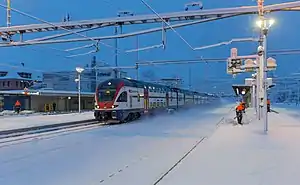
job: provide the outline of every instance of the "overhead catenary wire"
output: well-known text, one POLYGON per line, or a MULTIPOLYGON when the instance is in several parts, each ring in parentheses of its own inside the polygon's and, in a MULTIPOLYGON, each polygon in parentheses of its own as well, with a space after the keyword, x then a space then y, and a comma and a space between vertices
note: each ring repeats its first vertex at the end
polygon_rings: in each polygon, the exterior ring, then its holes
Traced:
POLYGON ((186 44, 193 50, 195 49, 181 36, 182 35, 178 33, 171 25, 171 24, 164 20, 152 7, 143 0, 141 0, 144 5, 145 3, 145 7, 146 6, 155 14, 167 25, 171 28, 173 32, 177 34, 177 36, 180 36, 178 37, 186 43, 184 44, 186 44))
MULTIPOLYGON (((14 8, 12 8, 10 7, 11 10, 16 12, 20 14, 31 18, 45 23, 47 24, 54 25, 51 23, 46 21, 31 15, 21 11, 14 8)), ((66 29, 62 27, 61 28, 69 32, 71 32, 71 34, 75 34, 88 38, 87 36, 80 34, 77 33, 73 31, 66 29)), ((48 47, 49 48, 53 50, 59 51, 61 52, 65 52, 64 50, 56 49, 58 48, 48 47)), ((1 7, 6 8, 7 8, 7 6, 2 4, 0 4, 1 7)), ((97 43, 99 42, 97 41, 96 41, 97 43)), ((25 40, 24 42, 26 42, 25 40)))
POLYGON ((140 51, 143 51, 152 49, 159 48, 163 47, 163 44, 159 44, 159 45, 148 46, 146 47, 134 49, 128 50, 124 52, 128 53, 140 51))
MULTIPOLYGON (((87 54, 94 53, 99 51, 98 48, 98 43, 99 43, 105 46, 112 48, 114 48, 114 46, 112 46, 103 42, 99 41, 101 40, 96 40, 85 35, 81 34, 78 32, 67 29, 62 26, 58 26, 62 29, 68 32, 85 38, 91 41, 94 41, 96 45, 96 50, 95 50, 91 52, 85 53, 77 56, 82 56, 87 54)), ((53 26, 55 26, 55 24, 49 22, 32 15, 29 14, 21 11, 14 8, 11 8, 11 10, 20 14, 31 18, 50 25, 53 26)), ((7 6, 2 4, 0 4, 0 7, 7 8, 7 6)), ((61 51, 62 50, 57 49, 53 49, 55 50, 61 51)), ((11 44, 14 45, 14 43, 11 44)), ((22 41, 25 42, 27 41, 22 41)), ((52 49, 54 48, 50 48, 52 49)))
MULTIPOLYGON (((52 44, 59 43, 78 42, 89 41, 88 39, 84 38, 76 38, 74 39, 67 39, 53 40, 35 41, 29 40, 25 42, 16 42, 12 43, 15 45, 5 44, 0 44, 0 47, 20 46, 30 45, 43 44, 52 44)), ((149 33, 161 31, 162 28, 160 27, 158 28, 153 28, 145 30, 139 31, 123 34, 113 35, 109 36, 91 37, 95 40, 105 40, 119 38, 123 38, 130 37, 138 35, 147 34, 149 33)), ((170 25, 174 28, 176 28, 193 25, 197 24, 211 21, 221 19, 221 18, 207 18, 209 19, 195 21, 191 22, 175 24, 176 25, 170 25)), ((224 16, 222 18, 228 18, 234 16, 234 14, 230 15, 224 16)), ((166 30, 172 28, 169 26, 165 26, 164 29, 166 30)))
POLYGON ((220 46, 224 45, 228 45, 233 43, 234 42, 248 42, 257 41, 258 43, 259 39, 260 38, 253 38, 249 37, 251 38, 236 38, 229 40, 231 41, 226 41, 215 44, 205 46, 194 48, 194 50, 199 50, 211 48, 220 46))
MULTIPOLYGON (((107 47, 113 48, 118 51, 121 49, 115 48, 115 47, 100 41, 100 39, 94 39, 85 35, 79 33, 79 31, 74 31, 67 29, 62 26, 57 26, 60 28, 68 32, 85 38, 91 41, 97 42, 95 44, 96 50, 79 55, 77 56, 82 56, 87 54, 94 53, 99 51, 98 46, 99 43, 107 47)), ((37 17, 24 12, 16 9, 15 8, 11 8, 11 10, 20 14, 31 18, 50 25, 53 26, 55 26, 55 24, 49 22, 44 20, 37 17)), ((0 4, 0 7, 7 8, 7 6, 2 4, 0 4)), ((125 53, 123 50, 122 53, 124 52, 125 53)), ((57 50, 59 49, 54 49, 57 50)), ((119 54, 121 53, 116 53, 119 54)), ((24 42, 26 42, 25 40, 24 42)))
MULTIPOLYGON (((39 18, 29 14, 21 11, 14 8, 10 8, 11 10, 20 14, 26 16, 35 20, 37 20, 46 24, 48 24, 52 26, 56 26, 56 25, 52 23, 39 18)), ((62 26, 57 26, 60 27, 62 29, 66 31, 74 34, 88 39, 97 43, 97 40, 95 40, 87 36, 73 31, 65 28, 62 26)), ((1 7, 6 8, 7 8, 7 6, 2 4, 0 4, 1 7)), ((107 44, 104 43, 105 46, 106 45, 107 47, 107 44)), ((101 41, 100 43, 103 44, 101 41)), ((112 45, 111 47, 113 47, 112 45)))

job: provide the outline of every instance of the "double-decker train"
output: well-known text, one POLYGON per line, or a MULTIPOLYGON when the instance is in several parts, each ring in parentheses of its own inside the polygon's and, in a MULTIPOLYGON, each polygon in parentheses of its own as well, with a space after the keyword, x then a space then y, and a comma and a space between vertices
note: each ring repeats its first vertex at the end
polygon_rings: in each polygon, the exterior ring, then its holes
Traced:
POLYGON ((150 83, 131 79, 125 79, 113 79, 107 80, 99 84, 96 90, 95 97, 95 104, 94 115, 96 120, 101 121, 107 121, 128 122, 137 119, 144 114, 152 114, 156 112, 166 111, 168 109, 177 109, 185 107, 186 108, 204 103, 207 101, 209 95, 202 93, 171 87, 154 83, 150 83))

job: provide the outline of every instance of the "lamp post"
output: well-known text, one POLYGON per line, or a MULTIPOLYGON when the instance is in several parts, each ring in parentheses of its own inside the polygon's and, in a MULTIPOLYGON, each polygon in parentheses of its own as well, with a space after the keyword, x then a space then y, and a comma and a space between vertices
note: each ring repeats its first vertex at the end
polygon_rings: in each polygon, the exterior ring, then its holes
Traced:
POLYGON ((259 64, 259 71, 258 69, 259 75, 259 81, 260 79, 259 88, 260 108, 264 122, 264 131, 267 132, 268 130, 268 119, 267 114, 268 116, 267 107, 267 51, 267 36, 269 28, 274 24, 274 20, 270 19, 266 19, 265 17, 261 16, 259 21, 255 22, 261 30, 260 44, 258 48, 259 64))
POLYGON ((78 110, 80 114, 81 112, 81 74, 84 70, 84 69, 80 67, 76 67, 76 71, 78 72, 78 79, 75 79, 76 82, 78 82, 78 110))

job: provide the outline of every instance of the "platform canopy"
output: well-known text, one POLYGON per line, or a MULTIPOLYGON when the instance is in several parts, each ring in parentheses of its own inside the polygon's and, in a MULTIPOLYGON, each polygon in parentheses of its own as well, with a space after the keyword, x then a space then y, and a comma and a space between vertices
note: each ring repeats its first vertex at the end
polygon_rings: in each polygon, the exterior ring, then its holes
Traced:
POLYGON ((242 93, 246 94, 250 91, 251 87, 251 86, 243 84, 235 84, 233 85, 232 86, 232 87, 234 91, 237 96, 240 95, 244 94, 242 93))
MULTIPOLYGON (((49 90, 29 90, 26 94, 24 90, 9 90, 7 91, 0 91, 0 95, 8 96, 11 95, 20 95, 37 96, 51 96, 64 97, 73 96, 71 97, 78 96, 78 92, 76 91, 67 91, 49 90)), ((90 92, 81 92, 81 96, 84 97, 94 97, 94 93, 90 92)))

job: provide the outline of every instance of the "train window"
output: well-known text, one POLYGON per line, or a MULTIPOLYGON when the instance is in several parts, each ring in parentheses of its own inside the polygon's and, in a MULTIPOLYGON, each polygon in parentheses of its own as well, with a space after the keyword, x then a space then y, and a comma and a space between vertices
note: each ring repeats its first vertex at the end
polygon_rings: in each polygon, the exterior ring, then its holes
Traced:
POLYGON ((123 92, 122 92, 117 100, 117 102, 127 102, 127 92, 125 91, 123 92))
POLYGON ((109 90, 100 90, 98 93, 98 101, 104 102, 107 101, 112 101, 114 97, 116 90, 112 89, 107 89, 109 90))

